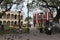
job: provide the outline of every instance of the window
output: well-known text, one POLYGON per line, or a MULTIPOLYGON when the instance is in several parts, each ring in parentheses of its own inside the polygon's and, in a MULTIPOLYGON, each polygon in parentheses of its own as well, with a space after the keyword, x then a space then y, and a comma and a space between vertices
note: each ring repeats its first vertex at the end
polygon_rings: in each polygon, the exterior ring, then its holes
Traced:
POLYGON ((40 18, 41 18, 41 16, 37 17, 40 18))
POLYGON ((10 17, 10 14, 7 14, 7 19, 11 18, 10 17))
POLYGON ((11 25, 13 25, 13 21, 12 20, 11 25))
POLYGON ((38 16, 38 20, 42 19, 41 18, 41 16, 38 16))
POLYGON ((8 20, 7 25, 10 25, 10 21, 9 22, 8 20))
POLYGON ((3 18, 6 18, 6 14, 5 15, 4 13, 3 18))
POLYGON ((3 25, 6 24, 6 21, 3 21, 3 25))
POLYGON ((15 15, 15 19, 17 19, 17 15, 15 15))
POLYGON ((12 13, 11 17, 13 20, 14 15, 12 13))
POLYGON ((2 18, 2 13, 0 13, 0 18, 2 18))
POLYGON ((14 24, 17 25, 17 21, 15 21, 14 24))
POLYGON ((0 26, 2 23, 2 21, 0 21, 0 26))

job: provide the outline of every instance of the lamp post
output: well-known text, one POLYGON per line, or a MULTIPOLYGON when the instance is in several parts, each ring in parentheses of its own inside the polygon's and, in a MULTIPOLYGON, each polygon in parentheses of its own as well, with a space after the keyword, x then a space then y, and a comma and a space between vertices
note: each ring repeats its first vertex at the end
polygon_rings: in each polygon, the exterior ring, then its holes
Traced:
POLYGON ((19 15, 19 22, 18 20, 19 24, 19 28, 21 28, 21 26, 20 22, 21 24, 20 19, 20 15, 21 11, 18 11, 19 15))

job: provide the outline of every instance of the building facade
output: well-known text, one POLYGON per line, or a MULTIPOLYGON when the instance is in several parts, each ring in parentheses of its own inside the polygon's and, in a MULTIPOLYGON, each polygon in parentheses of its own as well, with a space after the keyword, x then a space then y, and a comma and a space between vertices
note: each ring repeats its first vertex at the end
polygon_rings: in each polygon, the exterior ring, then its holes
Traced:
MULTIPOLYGON (((5 13, 4 14, 2 17, 1 19, 0 17, 0 21, 1 21, 3 25, 8 25, 10 27, 18 27, 19 25, 19 13, 17 12, 13 12, 9 11, 5 13)), ((20 24, 23 25, 23 12, 21 12, 20 15, 20 24)))
POLYGON ((40 25, 44 26, 47 19, 48 20, 52 20, 52 18, 50 12, 41 12, 39 13, 34 13, 33 16, 33 20, 34 26, 39 25, 40 25))

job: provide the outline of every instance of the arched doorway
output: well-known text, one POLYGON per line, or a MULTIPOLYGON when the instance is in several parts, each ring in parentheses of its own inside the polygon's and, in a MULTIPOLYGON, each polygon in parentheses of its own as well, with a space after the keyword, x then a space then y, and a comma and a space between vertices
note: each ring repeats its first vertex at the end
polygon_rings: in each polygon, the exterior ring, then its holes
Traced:
POLYGON ((14 15, 12 13, 11 15, 11 19, 13 19, 14 15))
POLYGON ((3 21, 3 25, 7 24, 6 23, 6 21, 3 21))
POLYGON ((7 21, 7 25, 10 25, 10 21, 7 21))
POLYGON ((14 22, 13 24, 13 20, 11 23, 11 26, 13 26, 14 22))
POLYGON ((10 19, 10 14, 7 14, 7 19, 10 19))

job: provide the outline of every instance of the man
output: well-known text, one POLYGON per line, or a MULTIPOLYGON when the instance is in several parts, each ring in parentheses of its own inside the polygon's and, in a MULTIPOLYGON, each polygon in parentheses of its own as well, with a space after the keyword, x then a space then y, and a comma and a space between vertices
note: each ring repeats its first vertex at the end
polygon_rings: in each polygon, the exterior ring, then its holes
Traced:
POLYGON ((52 32, 52 26, 50 24, 49 27, 47 28, 47 32, 50 36, 52 32))

